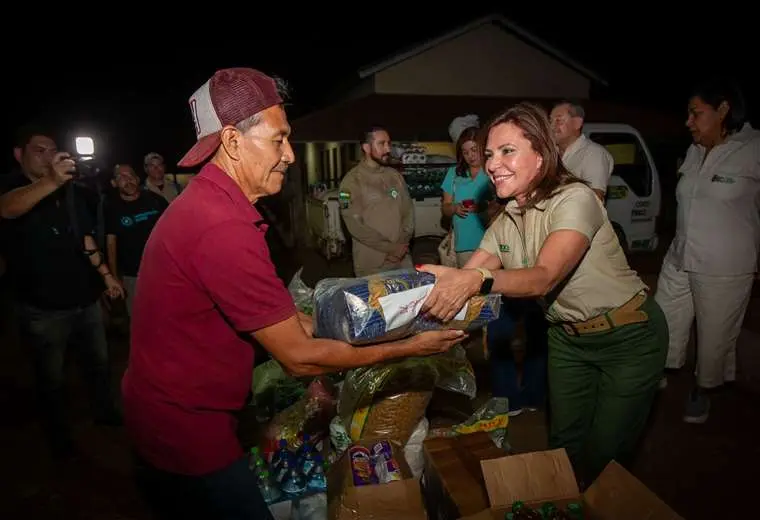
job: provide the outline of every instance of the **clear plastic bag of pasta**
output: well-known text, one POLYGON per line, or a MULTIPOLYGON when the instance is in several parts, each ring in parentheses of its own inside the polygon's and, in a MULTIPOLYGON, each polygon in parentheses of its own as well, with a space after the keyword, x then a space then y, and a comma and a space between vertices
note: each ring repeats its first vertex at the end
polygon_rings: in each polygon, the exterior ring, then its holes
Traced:
POLYGON ((342 386, 338 406, 338 413, 352 441, 375 438, 394 439, 404 446, 425 413, 435 387, 475 397, 476 384, 472 367, 460 344, 445 353, 426 357, 416 357, 355 369, 348 372, 342 386))
POLYGON ((357 278, 326 278, 317 283, 314 292, 314 333, 316 337, 340 340, 357 346, 394 340, 424 331, 448 328, 472 331, 481 328, 499 316, 501 297, 497 294, 471 297, 452 321, 445 323, 419 312, 435 283, 435 275, 410 269, 403 269, 357 278))

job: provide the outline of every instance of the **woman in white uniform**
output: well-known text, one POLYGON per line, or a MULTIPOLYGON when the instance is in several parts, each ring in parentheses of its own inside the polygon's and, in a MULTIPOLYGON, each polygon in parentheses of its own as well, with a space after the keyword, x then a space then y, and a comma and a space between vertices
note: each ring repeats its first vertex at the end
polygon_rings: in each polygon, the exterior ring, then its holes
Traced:
POLYGON ((696 320, 697 359, 695 388, 689 395, 684 416, 685 422, 704 423, 708 417, 710 404, 708 392, 736 379, 736 344, 750 296, 756 270, 760 241, 760 133, 750 126, 743 97, 738 88, 727 81, 717 80, 696 87, 689 101, 687 126, 694 139, 680 168, 676 194, 678 205, 676 234, 664 259, 655 297, 666 315, 670 332, 670 340, 666 368, 678 369, 684 366, 692 322, 696 320))

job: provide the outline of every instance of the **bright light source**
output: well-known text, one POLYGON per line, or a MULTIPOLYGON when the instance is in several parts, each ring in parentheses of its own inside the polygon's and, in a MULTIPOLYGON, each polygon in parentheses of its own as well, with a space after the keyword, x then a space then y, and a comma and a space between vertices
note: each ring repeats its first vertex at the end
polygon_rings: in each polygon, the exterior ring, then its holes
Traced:
POLYGON ((75 141, 76 151, 78 155, 85 156, 89 156, 94 154, 94 140, 90 137, 76 137, 75 141))

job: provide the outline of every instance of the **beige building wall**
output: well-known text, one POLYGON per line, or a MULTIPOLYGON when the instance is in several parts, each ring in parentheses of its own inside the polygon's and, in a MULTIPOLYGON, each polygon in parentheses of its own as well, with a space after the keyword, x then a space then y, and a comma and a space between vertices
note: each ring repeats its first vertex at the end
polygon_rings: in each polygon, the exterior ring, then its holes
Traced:
POLYGON ((377 73, 374 78, 374 92, 381 94, 462 95, 521 97, 568 97, 580 99, 589 98, 590 80, 554 58, 492 24, 484 24, 462 35, 447 41, 377 73))

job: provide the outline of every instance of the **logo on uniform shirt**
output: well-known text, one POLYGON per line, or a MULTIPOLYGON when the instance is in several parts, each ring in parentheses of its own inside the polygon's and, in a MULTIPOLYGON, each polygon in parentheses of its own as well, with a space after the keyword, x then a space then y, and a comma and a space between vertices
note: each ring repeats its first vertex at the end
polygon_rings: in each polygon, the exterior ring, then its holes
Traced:
POLYGON ((391 188, 389 191, 389 195, 394 199, 396 199, 398 197, 399 193, 396 189, 397 188, 391 188))
POLYGON ((133 226, 134 222, 132 218, 128 216, 123 216, 121 219, 121 223, 123 227, 128 227, 133 226))
POLYGON ((724 183, 728 184, 732 184, 736 182, 735 178, 731 177, 723 176, 715 174, 711 179, 712 182, 724 183))
POLYGON ((503 253, 508 253, 512 250, 510 250, 510 246, 507 244, 499 244, 499 251, 503 253))
POLYGON ((351 196, 350 192, 346 191, 341 191, 339 194, 339 199, 340 207, 343 209, 348 209, 350 205, 351 201, 351 196))

